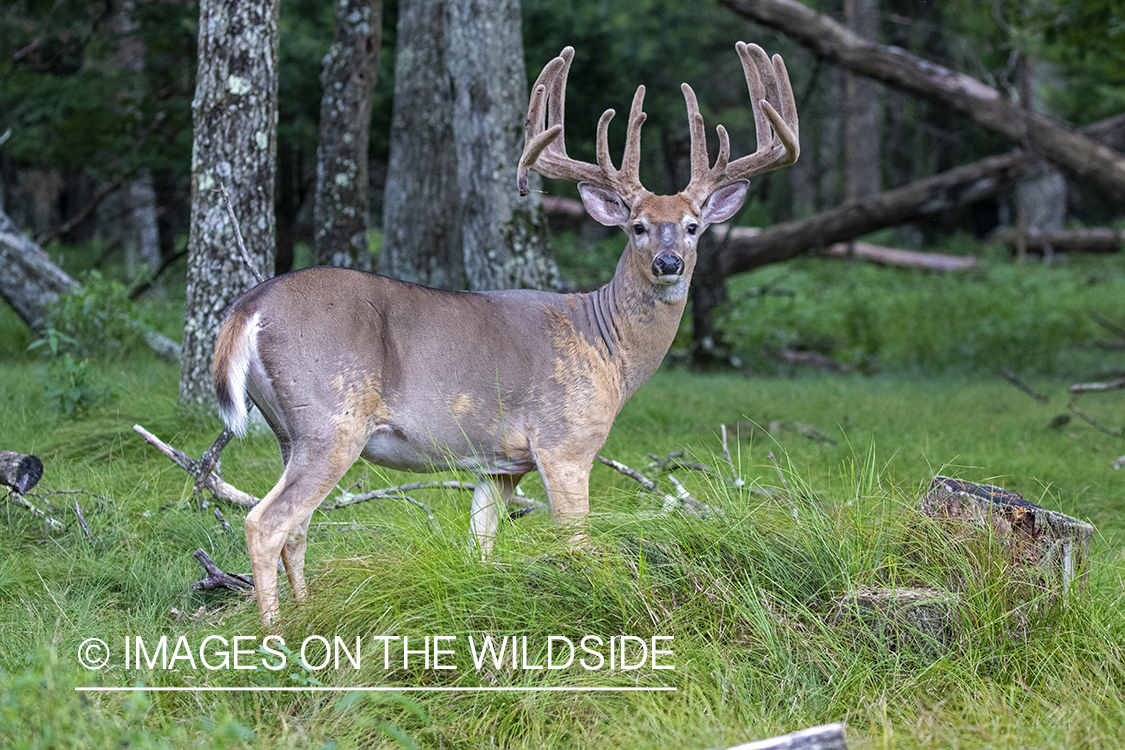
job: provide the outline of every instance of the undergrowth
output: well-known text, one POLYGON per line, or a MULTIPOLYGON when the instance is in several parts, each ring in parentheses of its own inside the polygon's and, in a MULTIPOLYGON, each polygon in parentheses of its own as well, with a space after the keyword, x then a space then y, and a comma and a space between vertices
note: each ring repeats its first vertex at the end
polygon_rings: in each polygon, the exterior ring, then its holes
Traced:
MULTIPOLYGON (((219 424, 176 413, 173 368, 153 363, 107 370, 132 396, 76 422, 38 408, 27 365, 0 369, 0 384, 14 397, 0 406, 10 439, 44 458, 44 487, 88 490, 98 495, 46 496, 68 527, 55 532, 14 503, 4 503, 1 537, 9 552, 0 568, 0 743, 7 747, 501 747, 719 747, 832 721, 846 721, 850 747, 1117 747, 1125 738, 1125 608, 1120 533, 1124 499, 1110 462, 1119 446, 1090 428, 1049 429, 1052 406, 1040 406, 1003 382, 813 377, 770 381, 663 371, 626 407, 604 452, 637 468, 678 448, 712 470, 675 473, 713 512, 710 518, 658 513, 663 502, 605 466, 594 468, 590 548, 572 552, 544 514, 504 522, 495 556, 482 564, 467 540, 467 499, 434 491, 414 494, 435 516, 403 501, 383 500, 314 515, 309 555, 311 603, 299 608, 282 593, 284 650, 257 651, 262 637, 253 600, 235 593, 190 590, 201 571, 190 552, 202 547, 228 572, 247 570, 240 511, 193 500, 190 478, 131 433, 136 421, 196 456, 214 438, 219 424), (1087 585, 1060 598, 1017 586, 994 544, 966 545, 916 513, 918 498, 929 477, 938 471, 1001 484, 1047 506, 1094 521, 1098 528, 1087 585), (841 617, 841 596, 855 588, 924 587, 956 592, 950 641, 914 647, 867 637, 841 617), (75 687, 94 686, 388 687, 381 693, 76 692, 75 687), (124 637, 167 640, 167 658, 182 637, 198 662, 123 666, 124 637), (325 650, 314 641, 300 664, 301 646, 311 635, 364 649, 362 663, 318 668, 325 650), (475 661, 472 649, 487 636, 519 638, 518 666, 475 661), (609 639, 629 635, 627 665, 637 664, 638 643, 670 651, 633 669, 607 667, 609 639), (76 655, 90 637, 104 638, 116 657, 103 671, 83 669, 76 655), (666 687, 675 692, 474 692, 475 687, 559 688, 666 687), (207 659, 233 658, 234 636, 248 637, 242 659, 259 669, 205 668, 200 651, 210 635, 207 659), (567 667, 547 670, 548 646, 565 648, 565 638, 580 649, 567 667), (417 653, 435 636, 444 636, 441 670, 417 653), (577 662, 585 636, 604 662, 593 670, 577 662), (718 422, 728 422, 733 469, 719 454, 718 422), (68 507, 76 498, 93 535, 87 540, 68 507), (746 487, 726 481, 736 470, 746 487)), ((268 435, 231 444, 224 454, 225 478, 260 497, 281 472, 275 445, 268 435)), ((344 482, 369 472, 367 487, 394 484, 408 477, 360 464, 344 482)), ((528 476, 527 492, 542 498, 542 485, 528 476)))

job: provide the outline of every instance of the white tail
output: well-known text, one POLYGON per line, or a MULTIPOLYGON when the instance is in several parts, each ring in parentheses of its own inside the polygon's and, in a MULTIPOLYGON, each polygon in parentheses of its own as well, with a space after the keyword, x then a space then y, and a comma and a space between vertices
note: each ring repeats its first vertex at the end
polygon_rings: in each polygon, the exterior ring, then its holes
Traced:
POLYGON ((470 524, 483 555, 494 543, 501 509, 525 474, 538 470, 548 491, 553 515, 581 539, 580 522, 587 513, 590 468, 622 406, 659 366, 678 330, 694 265, 697 238, 709 224, 728 219, 741 207, 749 186, 745 178, 792 162, 797 156, 797 121, 791 88, 780 57, 769 58, 759 47, 738 43, 758 127, 758 152, 728 164, 729 142, 720 125, 720 152, 714 167, 708 163, 702 120, 691 89, 684 85, 692 132, 692 180, 685 192, 657 197, 642 187, 638 177, 644 87, 634 98, 622 168, 614 169, 605 140, 611 109, 599 122, 597 166, 568 158, 561 131, 566 78, 573 52, 569 47, 545 68, 533 90, 528 116, 527 143, 520 165, 520 188, 526 189, 526 170, 577 181, 586 209, 601 223, 624 228, 629 239, 611 282, 593 293, 565 295, 523 290, 482 293, 444 292, 357 271, 333 268, 306 269, 267 281, 244 295, 229 312, 218 339, 212 370, 223 418, 235 432, 245 431, 247 394, 276 434, 285 467, 279 482, 246 517, 246 536, 263 625, 268 627, 278 613, 276 562, 280 554, 296 599, 305 597, 303 570, 307 528, 312 512, 360 455, 376 463, 413 472, 458 468, 478 475, 470 524))

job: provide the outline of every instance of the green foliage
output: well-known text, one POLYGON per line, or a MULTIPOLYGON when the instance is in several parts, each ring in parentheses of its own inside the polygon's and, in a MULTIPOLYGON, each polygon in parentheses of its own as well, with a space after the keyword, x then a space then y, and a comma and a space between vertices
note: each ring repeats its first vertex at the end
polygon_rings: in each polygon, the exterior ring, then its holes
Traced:
POLYGON ((1006 259, 984 259, 978 269, 966 274, 938 274, 827 260, 812 260, 787 267, 765 269, 732 282, 732 302, 722 319, 724 334, 754 369, 773 369, 780 349, 817 352, 860 367, 907 371, 994 371, 1003 366, 1052 373, 1070 350, 1097 335, 1088 313, 1118 314, 1125 291, 1125 267, 1119 262, 1100 259, 1095 263, 1076 260, 1070 267, 1019 266, 1006 259))
MULTIPOLYGON (((118 360, 135 352, 144 345, 144 329, 142 324, 149 316, 149 311, 129 298, 129 289, 120 282, 104 277, 98 270, 92 270, 83 275, 78 291, 63 293, 50 310, 49 317, 52 330, 57 333, 57 341, 64 343, 63 349, 69 349, 83 357, 92 357, 105 360, 118 360)), ((57 349, 56 345, 51 345, 52 353, 57 349)))
POLYGON ((106 4, 20 0, 6 4, 0 15, 0 48, 17 52, 0 57, 0 133, 10 127, 13 135, 4 148, 10 156, 25 162, 84 171, 110 180, 121 179, 142 167, 187 171, 191 147, 190 104, 193 88, 193 55, 183 54, 194 49, 196 9, 189 3, 140 3, 131 11, 138 27, 127 35, 114 29, 113 13, 106 4), (133 39, 144 47, 143 71, 122 62, 122 51, 133 39))
POLYGON ((44 396, 53 407, 69 418, 85 416, 92 407, 100 405, 116 397, 117 389, 110 383, 93 371, 88 359, 77 360, 71 353, 67 352, 53 358, 47 367, 46 372, 44 396))

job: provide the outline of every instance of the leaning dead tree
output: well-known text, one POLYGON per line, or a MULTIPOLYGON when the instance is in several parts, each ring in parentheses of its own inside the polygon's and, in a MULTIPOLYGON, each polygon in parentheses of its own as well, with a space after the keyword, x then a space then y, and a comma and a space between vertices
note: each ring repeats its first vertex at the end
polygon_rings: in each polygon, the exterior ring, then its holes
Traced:
POLYGON ((1125 200, 1125 157, 1088 136, 1068 128, 1041 114, 1024 108, 1009 100, 999 91, 971 77, 894 48, 863 39, 840 23, 793 0, 722 0, 725 5, 753 21, 780 31, 827 61, 854 73, 874 79, 894 88, 958 112, 994 132, 1034 152, 1062 169, 1094 181, 1120 198, 1125 200))
MULTIPOLYGON (((845 202, 834 208, 806 219, 792 221, 766 228, 751 236, 743 235, 732 229, 719 254, 719 266, 724 277, 789 259, 842 242, 847 242, 876 230, 945 212, 957 206, 967 204, 1012 188, 1034 170, 1039 161, 1036 155, 1022 148, 1005 154, 986 158, 892 190, 845 202)), ((1125 131, 1125 114, 1083 127, 1082 133, 1100 142, 1117 143, 1125 131)))
MULTIPOLYGON (((38 333, 49 327, 49 310, 62 294, 79 292, 83 285, 57 266, 38 244, 24 235, 4 212, 0 209, 0 297, 10 305, 24 323, 38 333)), ((135 325, 141 330, 148 345, 163 359, 178 360, 180 353, 179 344, 136 320, 135 325)))

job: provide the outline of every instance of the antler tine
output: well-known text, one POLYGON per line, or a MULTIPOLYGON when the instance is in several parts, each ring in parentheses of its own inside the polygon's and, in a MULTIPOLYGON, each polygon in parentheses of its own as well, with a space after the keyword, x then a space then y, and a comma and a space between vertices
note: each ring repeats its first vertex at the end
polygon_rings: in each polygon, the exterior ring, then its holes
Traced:
POLYGON ((720 153, 714 167, 709 168, 702 120, 694 94, 685 83, 684 90, 691 121, 692 151, 692 179, 683 193, 694 202, 700 203, 717 189, 736 181, 792 164, 799 156, 799 127, 795 101, 786 68, 780 56, 776 55, 771 59, 758 45, 740 42, 735 45, 742 63, 750 94, 757 136, 757 148, 754 153, 729 163, 729 142, 725 129, 719 125, 720 153))
POLYGON ((625 145, 620 173, 621 187, 631 192, 645 191, 639 180, 640 158, 640 136, 641 128, 648 115, 642 111, 645 93, 645 88, 642 84, 637 89, 631 106, 625 145))
POLYGON ((536 81, 530 98, 525 135, 525 148, 517 169, 517 181, 521 196, 528 193, 528 170, 533 169, 544 176, 577 182, 588 181, 614 189, 630 204, 646 192, 639 180, 640 145, 640 128, 647 116, 642 110, 645 87, 638 87, 630 113, 626 146, 621 169, 615 169, 608 152, 608 124, 615 114, 614 109, 607 109, 599 120, 597 130, 597 165, 573 159, 566 154, 563 126, 565 107, 565 86, 574 51, 569 45, 543 69, 536 81))

